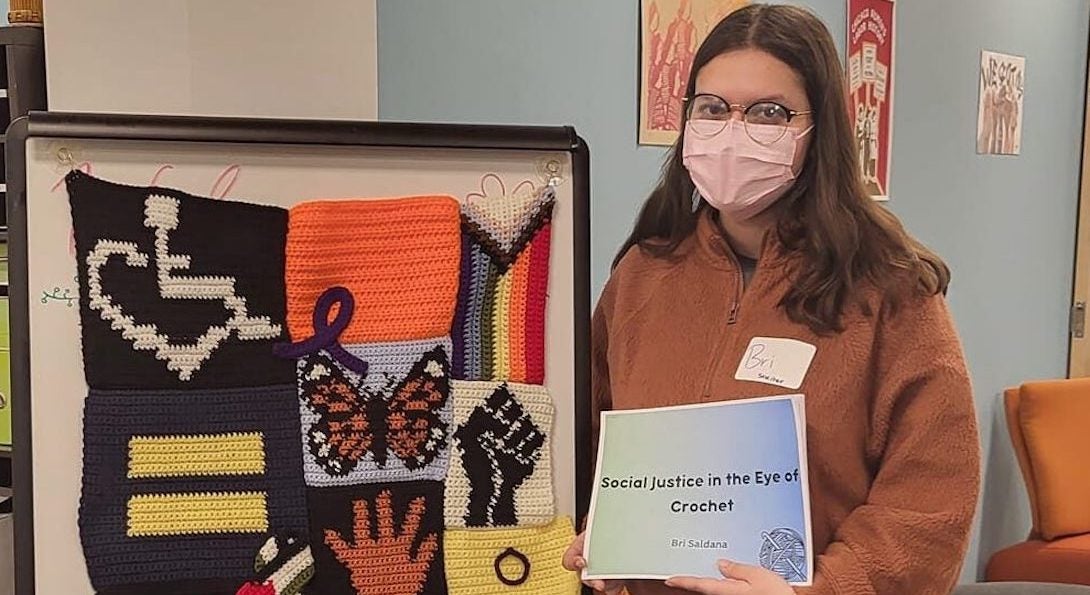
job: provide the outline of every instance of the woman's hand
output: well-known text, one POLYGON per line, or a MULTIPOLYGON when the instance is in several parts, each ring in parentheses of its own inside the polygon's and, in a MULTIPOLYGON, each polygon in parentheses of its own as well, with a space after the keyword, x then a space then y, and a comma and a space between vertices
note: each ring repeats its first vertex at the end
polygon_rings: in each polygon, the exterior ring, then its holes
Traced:
MULTIPOLYGON (((583 556, 585 540, 585 533, 580 533, 573 541, 566 551, 563 557, 563 567, 570 571, 581 572, 586 566, 586 562, 583 556)), ((582 581, 585 585, 597 591, 606 593, 609 595, 614 595, 620 592, 625 586, 623 581, 615 581, 591 580, 589 581, 582 581)))
POLYGON ((727 561, 719 561, 719 569, 725 578, 717 579, 686 577, 674 577, 667 580, 666 584, 671 587, 683 589, 705 595, 794 595, 794 590, 781 576, 763 568, 727 561))

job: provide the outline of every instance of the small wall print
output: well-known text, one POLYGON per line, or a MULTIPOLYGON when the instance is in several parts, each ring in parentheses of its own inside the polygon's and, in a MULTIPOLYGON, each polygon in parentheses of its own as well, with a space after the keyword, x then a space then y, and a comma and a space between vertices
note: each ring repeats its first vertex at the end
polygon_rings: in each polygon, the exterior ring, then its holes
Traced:
POLYGON ((1019 155, 1021 147, 1025 70, 1025 58, 987 51, 981 53, 979 107, 978 116, 977 149, 978 154, 1019 155))
POLYGON ((641 74, 639 144, 667 146, 672 145, 678 137, 684 108, 684 100, 689 74, 696 51, 705 38, 720 21, 733 12, 749 4, 751 0, 641 0, 641 74))
POLYGON ((849 116, 852 122, 861 173, 868 193, 874 200, 889 201, 890 193, 889 188, 892 148, 895 15, 895 2, 891 0, 848 0, 848 12, 847 69, 849 81, 849 116))

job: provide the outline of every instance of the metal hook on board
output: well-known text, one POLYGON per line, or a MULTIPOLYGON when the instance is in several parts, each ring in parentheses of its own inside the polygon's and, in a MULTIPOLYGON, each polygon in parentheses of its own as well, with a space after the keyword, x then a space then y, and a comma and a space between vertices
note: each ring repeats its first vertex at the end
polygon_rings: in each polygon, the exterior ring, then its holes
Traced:
POLYGON ((55 155, 58 161, 62 166, 67 166, 70 170, 75 159, 74 155, 70 149, 62 146, 63 147, 58 148, 55 155))
POLYGON ((539 159, 536 165, 537 172, 540 177, 546 186, 556 187, 562 184, 566 179, 565 169, 563 161, 557 157, 547 157, 539 159))
POLYGON ((51 188, 51 192, 56 192, 65 181, 67 175, 73 171, 79 170, 88 175, 92 174, 92 164, 88 161, 83 161, 76 165, 76 157, 72 150, 65 146, 61 146, 55 151, 55 155, 57 162, 62 168, 63 174, 51 188))
POLYGON ((58 173, 68 173, 77 167, 81 162, 85 161, 82 157, 82 148, 67 141, 55 141, 48 144, 45 149, 45 157, 53 162, 53 169, 58 173))

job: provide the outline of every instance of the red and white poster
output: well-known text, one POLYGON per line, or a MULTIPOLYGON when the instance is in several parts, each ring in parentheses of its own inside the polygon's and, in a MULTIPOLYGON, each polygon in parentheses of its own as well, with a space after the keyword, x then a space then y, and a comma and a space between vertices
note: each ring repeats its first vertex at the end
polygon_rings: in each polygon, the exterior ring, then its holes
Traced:
POLYGON ((849 89, 850 112, 861 169, 868 193, 876 200, 888 200, 891 158, 894 56, 894 0, 848 0, 848 50, 847 69, 849 89))

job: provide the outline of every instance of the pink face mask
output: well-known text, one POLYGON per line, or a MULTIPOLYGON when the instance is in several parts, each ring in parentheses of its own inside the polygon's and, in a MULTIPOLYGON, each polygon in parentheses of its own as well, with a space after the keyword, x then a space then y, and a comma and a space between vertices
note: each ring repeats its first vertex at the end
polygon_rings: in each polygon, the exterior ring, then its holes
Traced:
POLYGON ((726 122, 711 120, 691 120, 687 122, 683 151, 683 162, 701 196, 712 206, 721 212, 740 219, 749 219, 764 211, 785 194, 795 180, 794 165, 797 142, 811 131, 812 127, 800 132, 776 126, 750 124, 748 133, 743 122, 732 119, 726 122), (759 143, 753 138, 769 138, 768 144, 759 143))

